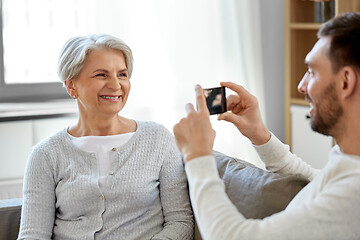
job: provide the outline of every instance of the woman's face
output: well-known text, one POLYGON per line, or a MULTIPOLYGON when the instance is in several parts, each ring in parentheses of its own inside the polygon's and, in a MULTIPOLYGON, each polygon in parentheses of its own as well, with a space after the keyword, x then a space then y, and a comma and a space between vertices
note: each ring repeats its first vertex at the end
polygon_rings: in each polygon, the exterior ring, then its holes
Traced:
POLYGON ((119 113, 126 103, 130 89, 130 83, 124 55, 121 51, 110 49, 97 49, 91 51, 87 56, 84 66, 79 75, 66 84, 70 95, 77 97, 80 114, 100 116, 112 116, 119 113))

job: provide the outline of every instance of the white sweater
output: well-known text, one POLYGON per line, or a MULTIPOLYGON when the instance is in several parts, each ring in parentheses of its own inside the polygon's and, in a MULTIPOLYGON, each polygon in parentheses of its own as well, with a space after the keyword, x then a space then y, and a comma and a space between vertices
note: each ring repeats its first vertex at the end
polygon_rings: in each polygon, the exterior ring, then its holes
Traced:
POLYGON ((297 194, 284 211, 273 215, 262 220, 246 219, 241 215, 227 197, 225 193, 224 185, 218 175, 214 159, 211 155, 189 161, 185 167, 188 178, 192 205, 202 237, 206 240, 213 239, 229 240, 234 239, 272 239, 276 240, 289 239, 312 239, 316 240, 323 239, 334 239, 339 240, 360 239, 360 157, 343 154, 337 145, 330 151, 328 164, 320 172, 313 169, 288 151, 288 147, 280 142, 276 137, 272 136, 269 142, 256 148, 260 156, 268 168, 274 171, 286 173, 300 173, 313 180, 297 194))
POLYGON ((181 157, 171 133, 162 126, 149 122, 137 122, 137 129, 133 137, 124 145, 120 147, 114 146, 110 149, 111 171, 101 193, 98 183, 99 175, 98 164, 95 154, 86 152, 76 147, 72 142, 65 129, 35 146, 29 158, 25 175, 23 203, 19 239, 158 239, 193 239, 193 217, 188 195, 186 177, 181 157))

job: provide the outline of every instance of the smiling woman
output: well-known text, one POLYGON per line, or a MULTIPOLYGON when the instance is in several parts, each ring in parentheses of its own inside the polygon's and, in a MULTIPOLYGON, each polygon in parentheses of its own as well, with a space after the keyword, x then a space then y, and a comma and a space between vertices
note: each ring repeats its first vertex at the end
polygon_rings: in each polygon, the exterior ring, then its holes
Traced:
POLYGON ((124 106, 127 100, 130 89, 130 84, 124 56, 121 51, 116 50, 98 49, 90 52, 87 57, 87 61, 82 70, 77 77, 65 81, 68 93, 74 98, 78 99, 78 104, 80 113, 80 117, 85 116, 87 120, 100 118, 103 119, 109 114, 118 117, 117 115, 124 106))
POLYGON ((132 73, 132 51, 124 42, 110 35, 91 35, 87 37, 75 37, 67 41, 60 56, 57 73, 65 84, 68 93, 78 104, 79 118, 77 123, 62 130, 35 146, 29 157, 24 179, 23 203, 19 239, 76 239, 83 238, 116 239, 192 239, 194 222, 188 195, 187 183, 182 160, 171 133, 162 125, 152 122, 139 121, 123 117, 120 113, 126 103, 130 90, 130 77, 132 73))
MULTIPOLYGON (((117 118, 119 118, 118 114, 124 106, 128 97, 130 89, 130 83, 128 70, 124 55, 120 50, 109 49, 100 47, 101 48, 93 50, 87 54, 86 61, 82 69, 77 75, 72 78, 65 80, 66 87, 69 94, 72 98, 77 99, 80 117, 79 123, 84 122, 88 122, 91 120, 102 119, 102 121, 110 116, 117 118)), ((77 126, 77 128, 71 128, 70 132, 81 131, 81 126, 77 126)), ((88 135, 97 134, 95 133, 82 133, 88 135)), ((134 129, 130 129, 127 131, 134 131, 134 129)), ((122 128, 122 132, 127 130, 122 128)), ((116 129, 113 134, 117 134, 116 129)), ((72 135, 81 135, 80 133, 72 135)), ((89 130, 95 129, 90 127, 89 130)), ((135 125, 130 123, 127 125, 135 125)), ((101 135, 103 133, 97 133, 101 135)))

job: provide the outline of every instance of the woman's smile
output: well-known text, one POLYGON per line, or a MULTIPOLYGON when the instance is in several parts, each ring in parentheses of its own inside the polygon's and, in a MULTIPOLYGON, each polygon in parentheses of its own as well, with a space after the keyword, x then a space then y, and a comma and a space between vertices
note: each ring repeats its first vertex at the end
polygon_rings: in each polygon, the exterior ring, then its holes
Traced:
POLYGON ((121 99, 121 95, 101 95, 100 98, 101 98, 108 102, 119 102, 121 99))

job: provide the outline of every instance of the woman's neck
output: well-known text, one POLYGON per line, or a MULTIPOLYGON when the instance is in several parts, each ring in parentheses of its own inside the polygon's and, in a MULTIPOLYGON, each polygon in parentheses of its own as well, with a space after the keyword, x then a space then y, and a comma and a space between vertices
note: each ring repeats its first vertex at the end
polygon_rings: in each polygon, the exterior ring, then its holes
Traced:
POLYGON ((68 131, 71 135, 76 137, 89 136, 101 136, 114 135, 132 132, 135 132, 137 127, 135 121, 116 115, 111 118, 105 118, 98 119, 100 118, 93 119, 85 118, 80 116, 77 124, 74 125, 69 128, 68 131))

